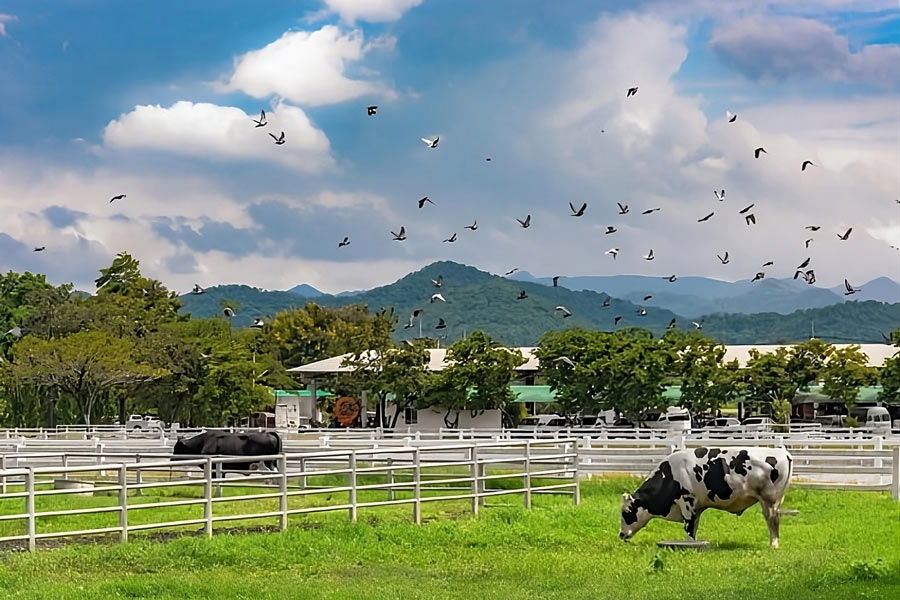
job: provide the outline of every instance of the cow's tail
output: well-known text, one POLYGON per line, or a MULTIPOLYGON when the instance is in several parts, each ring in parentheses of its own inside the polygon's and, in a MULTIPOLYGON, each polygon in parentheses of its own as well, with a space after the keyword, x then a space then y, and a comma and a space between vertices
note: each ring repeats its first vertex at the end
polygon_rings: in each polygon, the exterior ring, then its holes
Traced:
MULTIPOLYGON (((270 435, 274 437, 275 441, 275 454, 281 455, 283 450, 283 445, 282 440, 277 432, 269 432, 270 435)), ((278 468, 277 462, 273 460, 274 461, 267 461, 267 467, 271 470, 277 470, 278 468)))

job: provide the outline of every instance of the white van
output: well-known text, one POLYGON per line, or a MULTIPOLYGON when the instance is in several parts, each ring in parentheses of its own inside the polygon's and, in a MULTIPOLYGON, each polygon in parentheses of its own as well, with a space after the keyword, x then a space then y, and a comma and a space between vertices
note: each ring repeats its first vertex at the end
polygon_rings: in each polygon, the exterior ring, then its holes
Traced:
POLYGON ((549 425, 551 421, 562 418, 558 415, 552 414, 547 414, 545 415, 538 415, 522 419, 518 426, 518 429, 529 430, 533 430, 542 429, 549 425))
POLYGON ((645 421, 644 424, 648 427, 656 429, 664 429, 669 432, 673 432, 677 433, 684 432, 689 432, 691 429, 691 415, 687 408, 670 406, 665 413, 660 414, 656 421, 645 421))
POLYGON ((857 407, 852 410, 851 415, 857 419, 860 427, 876 432, 883 433, 890 433, 891 427, 890 415, 888 411, 885 407, 875 406, 873 407, 857 407))

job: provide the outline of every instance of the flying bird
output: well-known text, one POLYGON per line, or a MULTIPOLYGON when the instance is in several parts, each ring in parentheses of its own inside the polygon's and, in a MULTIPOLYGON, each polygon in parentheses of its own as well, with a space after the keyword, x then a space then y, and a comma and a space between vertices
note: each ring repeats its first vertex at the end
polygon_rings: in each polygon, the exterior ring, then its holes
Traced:
POLYGON ((42 246, 40 247, 36 247, 34 248, 34 252, 41 252, 45 250, 46 248, 46 246, 42 246))
POLYGON ((646 302, 653 298, 653 296, 651 295, 646 295, 643 297, 643 301, 646 302))
POLYGON ((443 279, 442 275, 438 275, 437 279, 432 279, 431 281, 434 287, 438 288, 442 287, 443 283, 443 279))
POLYGON ((606 296, 602 304, 602 307, 609 307, 611 304, 611 296, 606 296))
POLYGON ((531 223, 531 216, 529 213, 524 220, 521 220, 517 218, 516 219, 522 228, 526 228, 530 227, 531 223))
POLYGON ((774 265, 774 261, 768 261, 762 265, 762 268, 765 268, 769 266, 773 266, 774 265))
POLYGON ((619 248, 611 248, 604 253, 610 255, 613 257, 614 261, 615 260, 619 252, 619 248))
POLYGON ((755 215, 751 213, 745 216, 745 221, 748 226, 751 225, 755 225, 756 223, 755 215))
POLYGON ((662 210, 659 208, 652 208, 645 210, 641 213, 644 215, 650 214, 657 211, 662 210))
POLYGON ((18 326, 14 326, 3 335, 8 336, 12 336, 17 338, 21 338, 23 334, 22 329, 18 326))
POLYGON ((637 312, 638 316, 645 316, 647 315, 647 311, 646 308, 641 307, 637 312))
POLYGON ((426 144, 429 148, 436 148, 439 142, 439 136, 438 136, 433 139, 433 140, 425 138, 421 138, 421 141, 426 144))
POLYGON ((674 274, 666 278, 669 283, 672 283, 676 281, 677 279, 676 275, 674 274))
POLYGON ((843 235, 839 234, 837 234, 837 236, 840 240, 845 241, 848 239, 851 233, 853 228, 851 226, 843 235))
POLYGON ((804 160, 801 166, 801 171, 805 171, 808 165, 809 166, 816 166, 813 162, 809 160, 804 160))
POLYGON ((553 360, 554 363, 563 363, 569 366, 574 368, 576 366, 574 362, 569 357, 565 356, 560 356, 553 360))
POLYGON ((717 200, 722 201, 724 201, 726 193, 724 188, 720 191, 714 190, 714 194, 717 200))
POLYGON ((436 301, 447 302, 445 298, 443 297, 441 293, 436 293, 431 296, 430 301, 432 304, 436 301))
POLYGON ((739 214, 745 214, 755 206, 755 204, 751 204, 739 211, 739 214))
POLYGON ((798 269, 802 269, 808 266, 811 260, 809 257, 803 261, 797 268, 798 269))
POLYGON ((475 220, 472 225, 468 225, 463 228, 468 229, 469 229, 472 231, 474 231, 478 229, 477 220, 475 220))
POLYGON ((647 256, 643 257, 644 259, 650 261, 655 259, 653 258, 655 258, 653 249, 651 248, 647 256))
POLYGON ((754 155, 756 159, 758 159, 761 153, 767 153, 765 149, 763 147, 759 147, 754 150, 754 155))
POLYGON ((270 133, 269 134, 273 139, 274 140, 276 145, 283 145, 285 142, 285 135, 283 130, 277 138, 274 134, 270 133))
POLYGON ((223 315, 228 318, 230 319, 234 317, 235 315, 235 311, 230 307, 224 307, 223 310, 223 315))
POLYGON ((631 87, 627 89, 626 97, 629 97, 634 95, 638 92, 638 88, 636 85, 635 87, 631 87))
POLYGON ((571 316, 572 314, 565 306, 559 305, 555 307, 555 311, 561 312, 563 317, 563 318, 567 318, 571 316))
POLYGON ((705 222, 709 220, 713 215, 714 217, 714 212, 712 212, 700 219, 698 219, 698 222, 705 222))
POLYGON ((487 162, 491 162, 492 160, 492 158, 490 157, 486 157, 485 160, 487 162))
POLYGON ((203 294, 206 291, 198 284, 194 284, 194 285, 193 289, 191 293, 197 295, 203 294))
POLYGON ((847 279, 845 279, 844 282, 845 291, 844 295, 847 296, 854 294, 862 290, 859 288, 855 288, 849 283, 847 279))
POLYGON ((676 324, 676 318, 673 317, 669 323, 666 330, 675 328, 676 324))
POLYGON ((614 325, 618 325, 619 322, 622 318, 622 316, 616 316, 614 319, 614 325))
POLYGON ((443 318, 439 318, 437 325, 436 324, 435 329, 444 329, 447 327, 445 322, 443 318))
POLYGON ((519 294, 516 299, 519 300, 523 300, 528 298, 528 296, 525 290, 521 290, 519 294))
POLYGON ((255 318, 251 326, 250 327, 252 328, 261 329, 263 328, 265 324, 263 319, 259 318, 255 318))
POLYGON ((552 286, 554 287, 558 287, 558 283, 560 278, 560 276, 553 276, 552 279, 552 286))
POLYGON ((804 278, 808 284, 812 285, 816 282, 816 278, 814 270, 809 270, 804 273, 804 278))
POLYGON ((611 226, 607 226, 607 228, 605 232, 606 235, 611 234, 617 232, 617 230, 615 227, 611 226))
POLYGON ((405 227, 401 226, 399 233, 396 233, 392 231, 391 232, 394 241, 402 241, 406 240, 406 236, 405 227))
POLYGON ((418 201, 418 208, 423 208, 423 207, 426 202, 435 205, 435 204, 427 195, 419 200, 418 201))
POLYGON ((731 112, 727 110, 726 111, 726 117, 728 122, 731 123, 735 122, 737 118, 737 114, 731 112))
POLYGON ((455 232, 448 238, 443 240, 443 242, 450 243, 454 243, 457 239, 457 235, 455 232))
POLYGON ((341 240, 338 244, 338 248, 346 246, 350 244, 350 240, 349 237, 345 236, 342 241, 341 240))
POLYGON ((568 203, 572 212, 571 216, 578 217, 583 216, 585 211, 587 207, 587 203, 583 203, 581 207, 577 210, 571 202, 568 203))
POLYGON ((692 324, 694 325, 695 329, 700 330, 702 329, 704 320, 702 319, 699 321, 693 321, 692 324))
POLYGON ((375 116, 378 109, 378 105, 372 105, 367 107, 367 115, 369 116, 375 116))
POLYGON ((805 248, 808 248, 810 243, 814 240, 811 238, 805 240, 805 248))
POLYGON ((820 230, 821 228, 821 226, 811 225, 810 226, 806 226, 805 229, 815 232, 820 230))
POLYGON ((729 258, 729 254, 727 250, 724 255, 724 257, 717 254, 717 258, 720 260, 721 264, 728 264, 730 259, 729 258))
POLYGON ((624 205, 620 203, 616 202, 619 208, 619 214, 622 215, 629 213, 629 209, 628 205, 624 205))
POLYGON ((262 127, 266 125, 267 123, 266 118, 266 114, 264 110, 261 110, 259 119, 252 119, 256 124, 256 128, 262 127))
POLYGON ((765 277, 765 273, 763 272, 758 272, 751 281, 751 282, 755 282, 756 281, 761 280, 765 277))
POLYGON ((118 194, 120 195, 113 196, 109 201, 110 204, 118 200, 124 199, 128 195, 124 194, 118 194))
POLYGON ((505 273, 504 276, 508 276, 514 273, 520 269, 517 268, 513 268, 505 273))

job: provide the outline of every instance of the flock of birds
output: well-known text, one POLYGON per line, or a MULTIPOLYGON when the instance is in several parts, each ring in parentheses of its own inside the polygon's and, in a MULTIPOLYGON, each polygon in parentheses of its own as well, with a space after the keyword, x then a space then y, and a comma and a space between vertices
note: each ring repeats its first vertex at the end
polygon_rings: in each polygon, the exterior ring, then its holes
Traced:
MULTIPOLYGON (((810 266, 811 259, 807 258, 796 267, 793 280, 802 279, 810 286, 816 282, 815 270, 810 266)), ((737 212, 748 226, 756 226, 755 204, 751 203, 737 212)), ((569 201, 570 217, 583 218, 589 206, 585 201, 578 207, 569 201)), ((411 314, 404 328, 412 328, 424 314, 424 309, 416 308, 411 314)), ((421 142, 430 150, 438 149, 440 136, 421 138, 421 142)), ((398 231, 390 231, 393 240, 399 242, 407 241, 407 232, 405 226, 401 226, 398 231)), ((256 129, 268 126, 266 113, 262 109, 258 119, 252 119, 256 129)), ((268 132, 275 145, 280 146, 286 143, 285 131, 280 131, 278 135, 268 132)), ((523 218, 515 218, 520 228, 527 229, 532 225, 532 214, 528 214, 523 218)), ((852 286, 848 280, 844 279, 845 296, 857 294, 862 289, 852 286)), ((554 311, 566 319, 574 314, 565 306, 558 305, 554 311)), ((848 241, 853 230, 851 226, 844 233, 835 233, 839 241, 848 241)), ((716 201, 723 202, 726 198, 726 189, 713 190, 716 201)), ((436 205, 427 195, 417 201, 418 208, 423 209, 427 204, 436 205)), ((615 260, 621 251, 618 247, 612 247, 603 253, 615 260)), ((716 215, 716 211, 711 211, 698 219, 698 223, 707 223, 716 215)), ((764 147, 760 146, 753 149, 754 157, 758 161, 763 154, 768 154, 764 147)), ((630 206, 617 202, 619 216, 629 214, 630 206)), ((727 265, 731 261, 727 250, 721 255, 716 255, 722 265, 727 265)), ((339 249, 351 245, 350 236, 345 236, 336 244, 339 249)), ((430 298, 430 303, 447 301, 441 293, 433 293, 430 298)), ((817 165, 810 160, 804 160, 799 168, 801 172, 817 165)), ((635 86, 626 89, 626 98, 637 96, 639 87, 635 86)), ((367 116, 376 116, 379 107, 375 105, 366 106, 367 116)), ((765 279, 765 270, 760 270, 752 277, 751 283, 765 279)), ((733 123, 739 118, 737 114, 726 111, 727 123, 733 123)), ((235 316, 234 309, 225 306, 223 313, 229 320, 235 316)), ((444 239, 442 243, 454 243, 459 239, 456 232, 444 239)), ((642 210, 641 215, 648 215, 660 211, 660 206, 642 210)), ((14 327, 6 334, 19 337, 23 334, 19 327, 14 327)), ((434 328, 438 330, 447 329, 445 319, 439 319, 434 328)), ((125 199, 127 194, 117 194, 109 200, 109 204, 125 199)), ((527 292, 523 288, 515 299, 520 301, 529 299, 527 292)), ((656 257, 651 247, 643 259, 652 262, 656 257)), ((443 277, 431 280, 434 288, 443 287, 443 277)), ((614 235, 618 230, 613 226, 607 226, 604 235, 614 235)), ((203 294, 205 290, 196 283, 191 294, 203 294)), ((265 322, 260 318, 253 321, 253 328, 262 328, 265 322)), ((473 232, 479 228, 475 219, 472 224, 463 227, 473 232)), ((818 225, 808 225, 805 229, 814 233, 822 228, 818 225)), ((605 308, 611 306, 611 297, 607 296, 601 305, 605 308)), ((677 276, 673 274, 663 278, 672 283, 677 282, 677 276)), ((641 307, 637 312, 637 316, 647 316, 647 308, 641 307)), ((703 321, 691 322, 696 329, 702 329, 703 321)), ((808 249, 814 238, 807 238, 803 245, 808 249)), ((616 326, 624 317, 618 314, 613 320, 616 326)), ((560 277, 556 276, 552 278, 553 287, 557 287, 560 277)), ((34 252, 44 252, 46 246, 34 247, 34 252)), ((774 265, 773 260, 762 264, 762 269, 774 265)), ((514 268, 503 274, 509 276, 516 272, 519 268, 514 268)), ((673 318, 668 326, 669 330, 677 325, 673 318)), ((653 297, 648 295, 643 298, 645 302, 653 297)), ((486 157, 484 161, 491 162, 492 157, 486 157)))

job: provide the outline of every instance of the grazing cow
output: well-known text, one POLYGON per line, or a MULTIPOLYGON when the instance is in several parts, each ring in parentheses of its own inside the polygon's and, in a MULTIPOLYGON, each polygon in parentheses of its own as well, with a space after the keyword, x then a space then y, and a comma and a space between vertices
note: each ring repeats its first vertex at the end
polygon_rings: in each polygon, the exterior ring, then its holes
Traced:
MULTIPOLYGON (((273 432, 255 433, 232 433, 220 431, 208 431, 186 439, 179 439, 174 446, 173 459, 177 456, 221 455, 226 456, 259 456, 280 454, 282 450, 282 443, 278 434, 273 432)), ((222 470, 227 471, 248 471, 253 464, 262 463, 269 470, 275 470, 275 460, 259 461, 222 463, 222 470)))
POLYGON ((694 540, 700 516, 706 508, 716 508, 739 515, 759 501, 769 529, 771 546, 777 549, 780 519, 778 510, 790 481, 792 470, 792 458, 784 448, 701 448, 676 451, 664 460, 634 494, 623 494, 620 539, 627 540, 656 516, 670 521, 684 522, 684 529, 690 539, 694 540))

